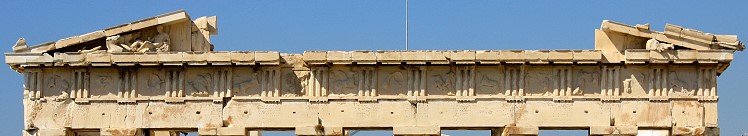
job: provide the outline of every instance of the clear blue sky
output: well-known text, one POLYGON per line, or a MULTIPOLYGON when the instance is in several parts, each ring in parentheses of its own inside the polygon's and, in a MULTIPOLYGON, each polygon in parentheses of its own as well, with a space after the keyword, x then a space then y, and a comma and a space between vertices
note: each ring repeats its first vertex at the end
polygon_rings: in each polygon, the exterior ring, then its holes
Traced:
MULTIPOLYGON (((234 1, 227 3, 208 1, 173 2, 169 1, 4 1, 0 8, 0 45, 5 45, 0 52, 11 52, 11 47, 19 37, 25 37, 30 45, 61 39, 184 8, 192 17, 218 15, 219 35, 214 36, 212 41, 218 51, 249 50, 265 51, 269 50, 290 53, 300 53, 306 50, 395 50, 404 49, 404 0, 331 0, 323 1, 293 0, 289 1, 267 0, 263 1, 234 1)), ((723 34, 738 34, 745 42, 748 35, 748 13, 745 9, 747 1, 577 1, 571 2, 543 1, 431 0, 410 0, 410 48, 418 50, 481 49, 594 49, 594 29, 599 28, 601 21, 607 19, 629 24, 650 23, 654 30, 662 31, 665 23, 671 23, 712 33, 723 34)), ((744 52, 737 52, 733 64, 719 79, 719 124, 723 135, 730 136, 748 133, 748 91, 739 86, 746 84, 747 72, 740 72, 748 68, 748 59, 744 52)), ((0 114, 3 118, 0 128, 0 134, 17 135, 22 129, 22 76, 8 68, 1 70, 0 86, 5 86, 5 90, 0 92, 0 114)), ((476 135, 483 132, 450 132, 451 135, 476 135)), ((541 134, 557 135, 580 134, 576 133, 546 133, 541 134)), ((381 135, 382 133, 362 133, 362 135, 381 135)))

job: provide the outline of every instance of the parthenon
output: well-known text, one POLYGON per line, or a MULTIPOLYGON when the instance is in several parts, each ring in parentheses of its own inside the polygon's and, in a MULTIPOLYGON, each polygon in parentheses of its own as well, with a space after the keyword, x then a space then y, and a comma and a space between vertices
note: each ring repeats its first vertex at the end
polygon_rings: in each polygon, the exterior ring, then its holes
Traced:
POLYGON ((711 34, 667 23, 663 32, 650 30, 649 24, 628 25, 606 20, 594 32, 594 49, 586 50, 394 50, 364 51, 307 51, 302 54, 290 54, 271 51, 214 51, 210 38, 218 33, 217 16, 209 16, 192 19, 183 9, 89 33, 31 46, 21 37, 13 47, 13 52, 5 53, 6 64, 24 76, 24 125, 23 136, 173 136, 183 132, 196 132, 202 136, 259 136, 261 131, 276 130, 294 131, 296 135, 316 135, 339 136, 350 135, 350 130, 392 130, 395 135, 440 135, 442 130, 490 130, 493 135, 538 135, 539 130, 550 129, 588 130, 589 135, 719 135, 717 78, 728 68, 735 52, 746 48, 736 35, 711 34))

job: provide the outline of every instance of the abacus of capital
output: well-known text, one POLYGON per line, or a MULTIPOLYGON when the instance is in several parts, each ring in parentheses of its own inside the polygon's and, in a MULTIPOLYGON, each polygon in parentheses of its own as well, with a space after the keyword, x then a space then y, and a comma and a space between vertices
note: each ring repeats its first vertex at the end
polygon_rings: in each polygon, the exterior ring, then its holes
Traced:
POLYGON ((233 136, 260 135, 259 131, 278 130, 295 131, 296 135, 349 135, 351 130, 392 130, 395 135, 440 135, 441 130, 491 130, 492 135, 537 135, 542 129, 571 129, 588 130, 590 135, 719 135, 717 111, 718 89, 716 80, 731 63, 734 51, 743 51, 744 46, 735 35, 718 35, 667 24, 663 32, 650 30, 649 25, 628 25, 605 20, 595 32, 594 50, 479 50, 307 51, 302 54, 288 54, 270 51, 245 51, 215 52, 209 36, 218 34, 216 16, 202 17, 192 20, 186 12, 180 10, 89 33, 31 46, 22 38, 13 46, 13 52, 5 53, 6 64, 24 76, 24 136, 87 136, 91 135, 132 136, 172 136, 184 132, 196 132, 200 135, 233 136))

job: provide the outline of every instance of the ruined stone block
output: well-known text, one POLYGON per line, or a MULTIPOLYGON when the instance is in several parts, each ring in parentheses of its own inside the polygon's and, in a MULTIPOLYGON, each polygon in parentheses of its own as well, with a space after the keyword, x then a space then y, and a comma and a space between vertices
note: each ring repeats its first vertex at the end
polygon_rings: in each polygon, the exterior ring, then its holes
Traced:
POLYGON ((605 20, 600 29, 595 31, 595 50, 483 50, 371 51, 307 51, 302 54, 290 54, 268 51, 213 52, 207 35, 217 34, 215 17, 202 17, 192 22, 184 11, 177 11, 110 28, 35 46, 22 47, 24 41, 19 41, 14 51, 6 54, 6 61, 12 69, 23 75, 24 135, 146 135, 169 136, 189 131, 204 135, 257 135, 261 130, 295 130, 297 135, 345 135, 356 129, 392 129, 395 135, 440 135, 442 129, 491 130, 493 135, 537 135, 540 129, 588 129, 591 135, 718 135, 717 79, 731 63, 735 52, 744 49, 736 36, 711 34, 667 24, 664 32, 651 31, 648 24, 632 26, 605 20), (107 35, 106 46, 121 47, 120 43, 112 43, 117 36, 154 31, 162 27, 170 28, 169 38, 172 42, 169 50, 137 52, 130 50, 89 50, 107 35))

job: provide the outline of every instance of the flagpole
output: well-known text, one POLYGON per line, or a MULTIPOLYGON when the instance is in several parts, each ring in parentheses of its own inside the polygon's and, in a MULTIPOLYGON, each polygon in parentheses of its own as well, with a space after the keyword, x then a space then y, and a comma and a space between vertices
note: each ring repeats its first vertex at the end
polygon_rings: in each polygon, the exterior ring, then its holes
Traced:
POLYGON ((409 30, 408 26, 409 28, 408 21, 408 0, 405 0, 405 16, 406 14, 405 23, 405 50, 408 50, 409 48, 409 41, 408 37, 409 35, 408 30, 409 32, 408 28, 409 30))

